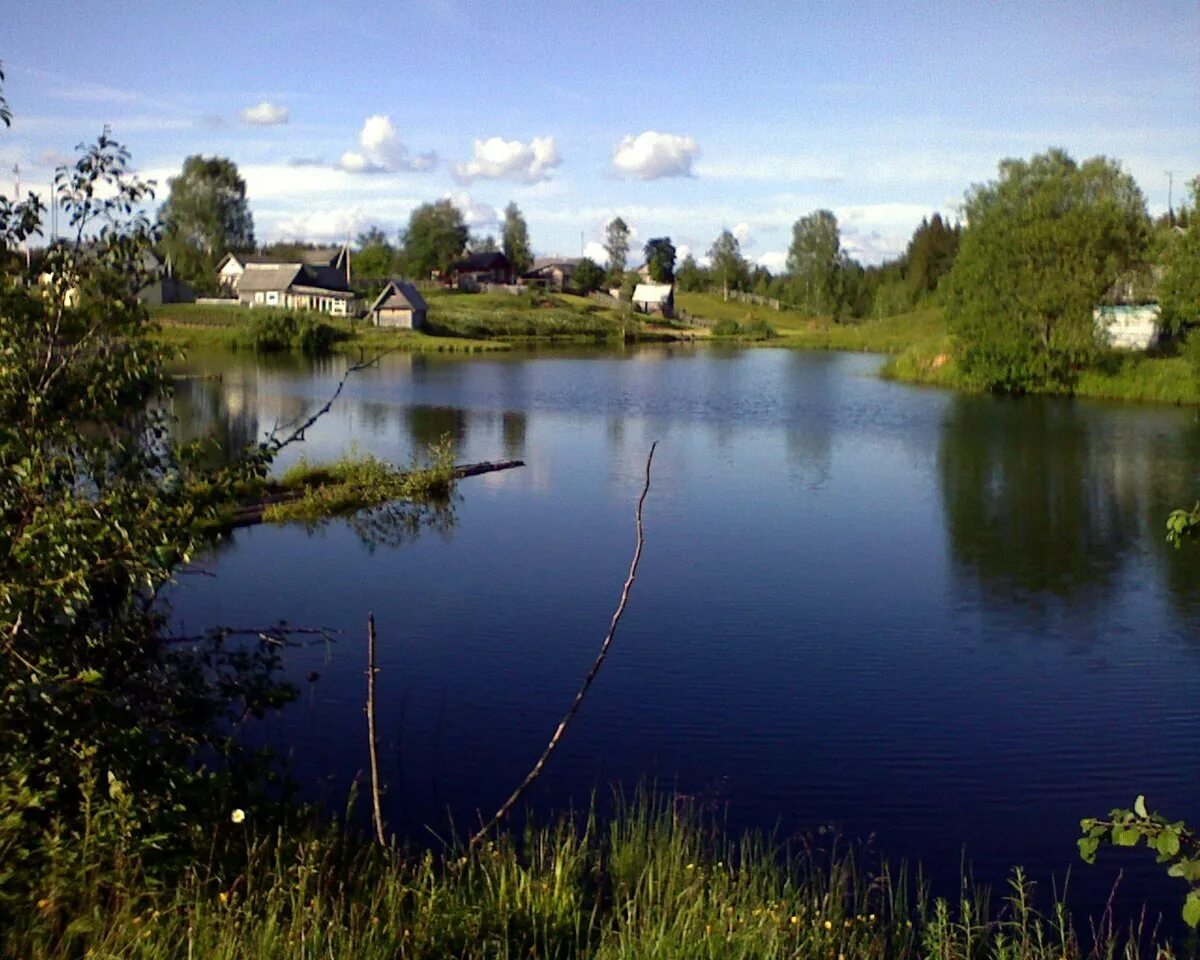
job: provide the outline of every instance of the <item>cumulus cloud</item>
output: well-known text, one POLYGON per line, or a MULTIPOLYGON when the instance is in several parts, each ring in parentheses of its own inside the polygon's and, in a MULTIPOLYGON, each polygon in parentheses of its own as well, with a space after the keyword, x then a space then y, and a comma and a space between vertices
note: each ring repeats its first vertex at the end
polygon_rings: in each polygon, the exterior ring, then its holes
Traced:
POLYGON ((468 192, 447 194, 446 198, 462 213, 465 224, 469 227, 484 227, 497 225, 499 221, 497 211, 491 206, 485 203, 473 201, 468 192))
POLYGON ((689 244, 682 243, 677 245, 676 246, 676 260, 677 264, 681 264, 688 256, 693 256, 694 252, 689 244))
POLYGON ((582 255, 601 265, 606 265, 608 261, 608 254, 603 244, 597 241, 591 241, 586 244, 582 255))
POLYGON ((754 245, 754 239, 749 224, 745 222, 740 222, 732 228, 732 233, 741 248, 748 248, 754 245))
POLYGON ((286 107, 264 100, 256 105, 243 110, 240 115, 243 122, 249 125, 258 126, 266 126, 286 124, 289 120, 289 111, 286 107))
POLYGON ((547 179, 551 171, 560 164, 561 160, 553 137, 535 137, 528 143, 496 137, 492 137, 485 140, 475 139, 471 160, 457 164, 455 170, 459 179, 465 182, 478 178, 508 180, 525 183, 536 183, 547 179))
POLYGON ((352 173, 381 173, 401 171, 425 172, 434 168, 437 162, 437 154, 430 152, 412 155, 400 140, 398 131, 387 115, 372 115, 366 119, 359 135, 360 150, 344 152, 338 164, 342 170, 352 173))
POLYGON ((636 136, 626 135, 616 146, 613 153, 612 164, 614 171, 623 176, 635 179, 648 180, 670 177, 681 177, 692 176, 692 163, 701 153, 693 137, 649 131, 636 136))
POLYGON ((332 209, 312 212, 298 215, 281 220, 276 227, 274 233, 280 238, 315 242, 343 240, 348 236, 359 232, 366 226, 368 218, 364 209, 356 206, 352 208, 332 209))

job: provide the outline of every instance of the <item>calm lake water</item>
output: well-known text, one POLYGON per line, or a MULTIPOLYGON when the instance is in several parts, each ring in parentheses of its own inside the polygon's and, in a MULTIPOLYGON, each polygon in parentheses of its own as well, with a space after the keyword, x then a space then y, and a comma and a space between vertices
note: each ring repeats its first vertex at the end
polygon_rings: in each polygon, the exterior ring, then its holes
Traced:
MULTIPOLYGON (((877 356, 826 353, 650 347, 618 352, 515 354, 470 360, 398 355, 355 377, 303 446, 310 459, 334 457, 353 445, 401 463, 446 432, 454 436, 461 461, 522 457, 526 468, 463 481, 454 527, 396 547, 368 541, 343 521, 318 529, 251 527, 198 565, 214 577, 185 577, 172 600, 184 628, 290 622, 345 630, 338 644, 288 654, 302 698, 268 729, 307 792, 341 806, 352 778, 367 765, 363 707, 366 612, 374 611, 380 629, 379 713, 388 825, 420 840, 493 811, 535 760, 596 653, 630 561, 634 508, 650 443, 658 440, 641 572, 613 651, 575 724, 531 796, 538 809, 559 809, 647 781, 718 804, 733 826, 775 828, 784 836, 830 823, 892 857, 917 860, 952 890, 964 855, 980 879, 1000 882, 1015 863, 1044 881, 1071 868, 1072 901, 1095 909, 1122 867, 1126 891, 1175 913, 1177 890, 1158 877, 1150 855, 1108 854, 1096 868, 1077 862, 1078 820, 1147 794, 1151 807, 1200 821, 1200 548, 1175 552, 1162 541, 1166 513, 1200 493, 1200 425, 1193 410, 1064 400, 976 398, 880 381, 877 356)), ((258 361, 245 356, 195 357, 193 370, 222 376, 181 382, 175 409, 186 432, 213 429, 236 446, 326 400, 345 362, 258 361)))

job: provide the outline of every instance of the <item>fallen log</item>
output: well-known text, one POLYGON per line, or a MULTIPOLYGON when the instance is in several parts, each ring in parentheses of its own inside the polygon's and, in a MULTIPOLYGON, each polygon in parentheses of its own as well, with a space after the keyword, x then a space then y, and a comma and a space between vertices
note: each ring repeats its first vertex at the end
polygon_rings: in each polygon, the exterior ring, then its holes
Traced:
MULTIPOLYGON (((256 525, 263 522, 263 515, 268 507, 297 501, 304 496, 305 489, 276 489, 265 493, 253 503, 244 505, 236 510, 222 527, 232 529, 256 525)), ((487 461, 456 465, 453 470, 456 480, 525 466, 524 460, 504 460, 502 461, 487 461)))

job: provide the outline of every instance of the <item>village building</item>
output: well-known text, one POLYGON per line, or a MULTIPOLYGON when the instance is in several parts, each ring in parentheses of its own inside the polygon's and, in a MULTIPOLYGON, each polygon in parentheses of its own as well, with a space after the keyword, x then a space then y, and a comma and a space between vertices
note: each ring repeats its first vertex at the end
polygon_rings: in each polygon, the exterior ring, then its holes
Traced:
POLYGON ((551 290, 560 292, 571 287, 571 280, 575 270, 580 262, 580 258, 547 257, 535 259, 532 268, 521 276, 522 281, 551 290))
POLYGON ((659 315, 667 319, 674 317, 674 289, 673 284, 661 284, 639 283, 635 288, 631 299, 634 310, 641 313, 659 315))
POLYGON ((512 276, 512 268, 507 258, 501 252, 480 252, 468 256, 452 265, 448 272, 450 285, 458 289, 474 291, 484 284, 508 284, 512 276))
POLYGON ((1160 309, 1155 292, 1162 275, 1162 267, 1127 271, 1113 284, 1093 310, 1093 318, 1100 340, 1113 349, 1144 351, 1156 345, 1161 337, 1160 309))
POLYGON ((253 264, 299 264, 320 267, 331 267, 348 276, 350 255, 348 245, 336 248, 323 248, 307 250, 299 250, 294 258, 284 258, 252 253, 228 253, 217 266, 217 278, 218 286, 229 295, 236 297, 238 293, 239 282, 247 267, 253 264))
POLYGON ((425 300, 413 284, 398 280, 390 280, 368 310, 369 321, 378 326, 387 327, 406 328, 419 330, 428 328, 428 308, 425 300))
POLYGON ((317 266, 299 263, 251 263, 246 263, 237 283, 237 297, 240 305, 252 307, 264 306, 317 311, 337 316, 353 316, 359 308, 360 302, 348 283, 344 272, 332 266, 317 266))

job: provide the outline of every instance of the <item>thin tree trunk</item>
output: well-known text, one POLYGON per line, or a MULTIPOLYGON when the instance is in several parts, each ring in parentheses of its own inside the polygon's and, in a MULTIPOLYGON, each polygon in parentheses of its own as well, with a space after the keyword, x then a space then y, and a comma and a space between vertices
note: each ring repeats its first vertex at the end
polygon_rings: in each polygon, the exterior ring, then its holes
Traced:
POLYGON ((377 842, 382 846, 387 846, 381 808, 381 790, 378 766, 376 725, 375 720, 375 677, 377 672, 375 655, 376 633, 374 616, 372 612, 368 617, 368 660, 366 714, 367 718, 373 823, 377 842))

